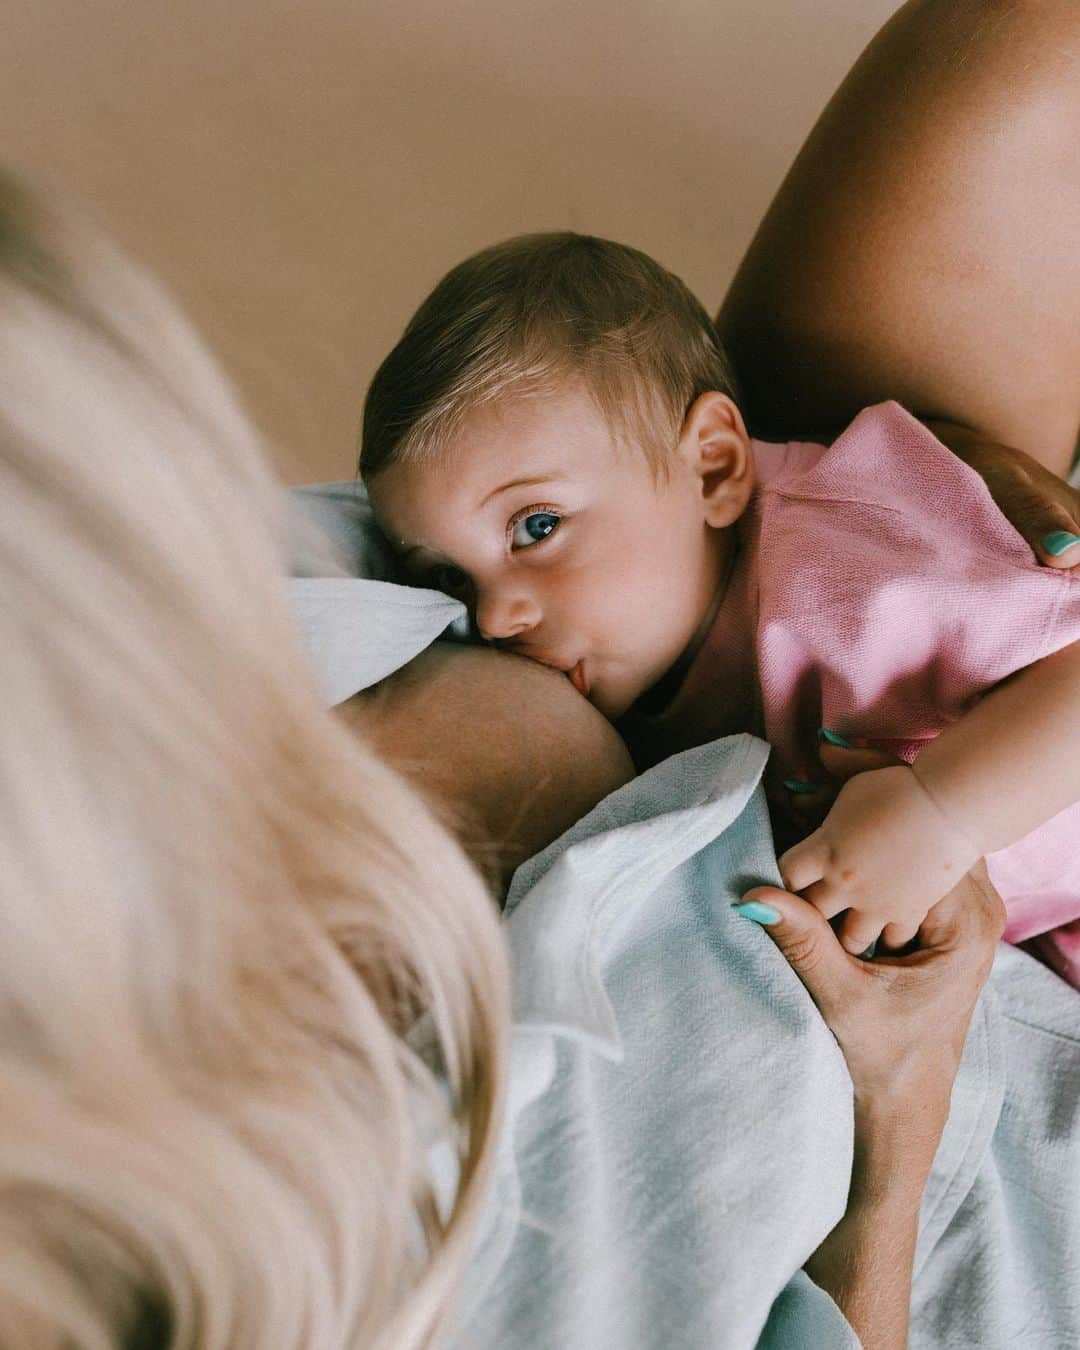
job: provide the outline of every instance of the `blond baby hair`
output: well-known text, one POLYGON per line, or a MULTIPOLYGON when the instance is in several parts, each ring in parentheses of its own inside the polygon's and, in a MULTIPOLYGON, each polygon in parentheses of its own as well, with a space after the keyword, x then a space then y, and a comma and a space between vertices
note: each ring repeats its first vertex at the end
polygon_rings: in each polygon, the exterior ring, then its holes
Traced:
POLYGON ((638 249, 569 231, 517 236, 481 251, 453 268, 426 298, 375 375, 364 406, 360 472, 369 479, 394 462, 419 462, 442 453, 470 410, 508 398, 551 392, 575 376, 583 380, 617 441, 638 447, 661 473, 691 404, 700 394, 714 389, 734 396, 734 380, 710 318, 682 281, 638 249))
POLYGON ((0 736, 0 1343, 8 1350, 96 1350, 165 1344, 211 1350, 411 1349, 432 1344, 450 1306, 493 1160, 508 1020, 504 951, 490 901, 460 850, 397 775, 342 733, 320 702, 294 636, 280 574, 281 497, 250 428, 211 360, 156 286, 91 230, 0 174, 0 625, 4 702, 0 736), (437 1198, 430 1147, 445 1138, 457 1163, 457 1186, 437 1198), (427 1019, 434 1063, 414 1048, 419 1015, 427 1019))

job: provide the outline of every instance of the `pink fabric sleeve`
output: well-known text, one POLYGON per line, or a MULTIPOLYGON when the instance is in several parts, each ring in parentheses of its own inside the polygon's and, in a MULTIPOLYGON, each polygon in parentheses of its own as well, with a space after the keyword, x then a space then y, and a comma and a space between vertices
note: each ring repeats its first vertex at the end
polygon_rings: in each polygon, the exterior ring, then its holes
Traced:
MULTIPOLYGON (((806 474, 780 474, 762 490, 758 616, 760 677, 768 707, 791 706, 797 721, 814 685, 821 698, 817 710, 833 730, 917 747, 962 715, 972 702, 1005 677, 1080 638, 1080 578, 1039 566, 1025 542, 999 511, 981 479, 895 402, 866 409, 806 474)), ((793 751, 801 737, 789 720, 783 747, 793 751)))
MULTIPOLYGON (((759 552, 758 659, 767 733, 788 776, 805 776, 817 764, 816 726, 880 743, 907 761, 1000 680, 1080 638, 1080 578, 1040 566, 1023 539, 998 510, 982 480, 897 403, 865 409, 807 473, 779 473, 763 486, 759 552)), ((990 860, 991 875, 1010 908, 1012 931, 1024 937, 1080 916, 1080 804, 990 860)))

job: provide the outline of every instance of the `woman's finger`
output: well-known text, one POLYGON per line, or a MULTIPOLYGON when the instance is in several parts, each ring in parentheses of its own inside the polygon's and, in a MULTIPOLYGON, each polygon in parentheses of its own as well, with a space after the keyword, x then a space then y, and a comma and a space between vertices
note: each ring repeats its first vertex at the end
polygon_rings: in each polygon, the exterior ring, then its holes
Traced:
POLYGON ((1042 564, 1061 570, 1068 570, 1080 566, 1080 492, 1036 463, 1028 475, 1024 491, 1017 493, 1016 507, 1009 514, 1014 527, 1025 537, 1042 564))
MULTIPOLYGON (((864 978, 861 965, 844 951, 830 926, 815 909, 799 897, 776 887, 759 886, 746 893, 744 903, 751 901, 769 906, 780 918, 763 925, 807 989, 826 1021, 834 1030, 856 1002, 860 979, 864 978)), ((761 923, 760 911, 754 911, 750 916, 761 923)))
POLYGON ((1013 525, 1024 536, 1041 564, 1065 571, 1080 566, 1080 493, 1041 465, 1030 460, 1022 482, 1010 489, 1012 500, 1003 503, 1002 507, 1013 525))
POLYGON ((1060 512, 1060 517, 1055 523, 1055 529, 1040 537, 1036 553, 1045 564, 1060 569, 1071 569, 1080 566, 1080 523, 1060 512))
POLYGON ((820 762, 827 772, 835 778, 845 781, 863 772, 896 765, 904 761, 886 751, 870 747, 843 747, 823 739, 819 753, 820 762))

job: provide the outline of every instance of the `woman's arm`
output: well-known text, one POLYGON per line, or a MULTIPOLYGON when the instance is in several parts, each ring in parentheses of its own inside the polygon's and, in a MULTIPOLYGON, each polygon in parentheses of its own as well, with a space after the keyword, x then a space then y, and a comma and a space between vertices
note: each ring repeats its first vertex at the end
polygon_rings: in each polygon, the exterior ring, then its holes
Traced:
POLYGON ((852 1078, 855 1107, 855 1153, 849 1201, 845 1215, 805 1265, 810 1276, 834 1298, 868 1350, 901 1350, 907 1343, 912 1272, 921 1199, 950 1109, 952 1089, 975 1004, 989 973, 1005 921, 1004 908, 980 864, 926 916, 919 932, 920 949, 908 955, 861 961, 842 950, 836 934, 813 907, 795 895, 769 887, 756 887, 744 897, 771 905, 781 918, 765 928, 803 981, 840 1045, 852 1078))
POLYGON ((739 381, 743 413, 756 436, 832 440, 863 406, 896 397, 985 479, 996 502, 1044 565, 1065 569, 1080 565, 1080 545, 1055 553, 1068 535, 1080 537, 1080 494, 1063 481, 1080 443, 1080 85, 1076 77, 1080 8, 1073 0, 911 0, 886 24, 850 72, 814 127, 753 239, 716 320, 739 381))
POLYGON ((945 419, 1025 452, 1063 476, 1077 446, 1080 415, 1080 82, 1077 78, 1080 8, 1073 0, 910 0, 883 28, 851 71, 813 129, 756 233, 716 320, 740 382, 747 416, 755 434, 781 439, 802 434, 825 437, 846 425, 860 408, 893 396, 917 415, 945 419))
POLYGON ((863 1146, 874 1155, 866 1164, 883 1183, 885 1192, 870 1198, 860 1194, 856 1176, 845 1215, 804 1266, 813 1281, 830 1294, 868 1350, 906 1350, 908 1342, 909 1308, 919 1209, 926 1178, 912 1176, 907 1168, 904 1139, 870 1138, 863 1146))

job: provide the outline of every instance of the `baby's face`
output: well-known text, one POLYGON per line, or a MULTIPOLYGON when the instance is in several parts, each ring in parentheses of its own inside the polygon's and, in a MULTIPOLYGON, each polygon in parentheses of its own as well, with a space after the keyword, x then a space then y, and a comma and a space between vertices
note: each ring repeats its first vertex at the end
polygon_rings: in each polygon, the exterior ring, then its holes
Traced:
POLYGON ((719 584, 726 540, 704 520, 700 479, 676 454, 668 480, 655 481, 644 455, 614 446, 607 424, 583 385, 574 383, 556 395, 519 399, 501 407, 482 408, 467 417, 448 451, 434 464, 390 465, 368 484, 374 512, 415 584, 439 589, 466 602, 478 634, 502 647, 560 669, 610 719, 618 718, 677 661, 699 634, 719 584))

